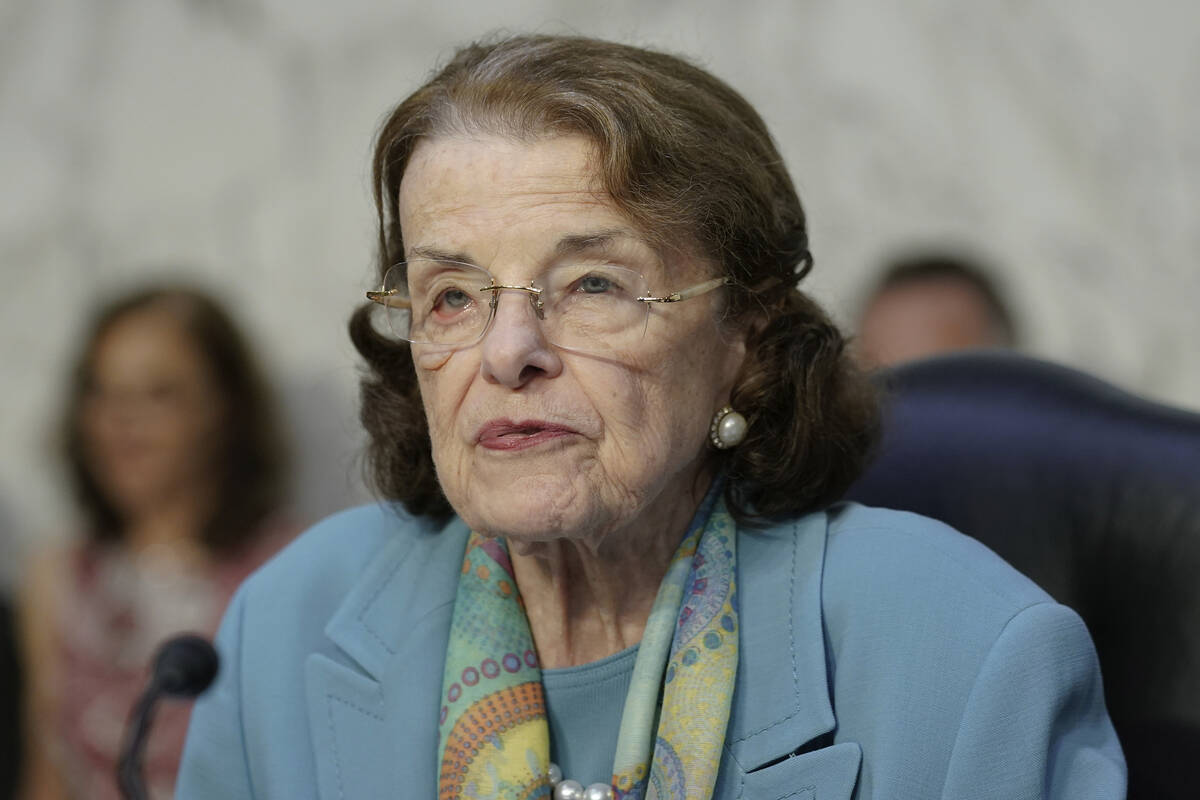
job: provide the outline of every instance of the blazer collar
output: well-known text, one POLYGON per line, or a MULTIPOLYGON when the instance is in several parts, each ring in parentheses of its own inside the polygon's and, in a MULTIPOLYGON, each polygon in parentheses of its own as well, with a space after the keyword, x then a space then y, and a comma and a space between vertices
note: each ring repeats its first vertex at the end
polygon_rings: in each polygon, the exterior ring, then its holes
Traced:
MULTIPOLYGON (((777 714, 775 729, 787 721, 804 724, 819 736, 832 728, 834 719, 828 691, 821 607, 821 583, 826 541, 826 515, 818 513, 763 530, 740 530, 738 542, 738 588, 741 626, 739 674, 731 730, 739 741, 759 740, 758 724, 777 714)), ((447 563, 456 563, 465 548, 470 529, 457 517, 441 529, 426 525, 414 535, 392 537, 362 573, 326 626, 325 633, 370 676, 379 681, 385 667, 414 628, 414 623, 437 609, 454 603, 459 571, 446 569, 447 563)))
POLYGON ((825 552, 827 517, 821 512, 765 530, 742 530, 738 539, 738 558, 740 613, 739 667, 727 737, 729 750, 741 768, 747 772, 801 750, 806 744, 832 731, 836 724, 829 690, 821 606, 821 583, 825 552))
MULTIPOLYGON (((309 696, 322 797, 335 797, 373 770, 355 769, 354 757, 373 759, 375 777, 382 777, 377 766, 391 758, 396 774, 418 783, 419 765, 436 761, 437 719, 443 661, 459 572, 447 566, 460 562, 470 530, 456 519, 440 531, 428 526, 415 534, 392 538, 371 562, 328 623, 325 634, 353 661, 353 668, 317 655, 309 667, 309 696)), ((765 530, 742 530, 738 539, 740 632, 738 672, 727 736, 729 754, 744 774, 797 752, 834 729, 836 723, 829 694, 821 608, 821 582, 826 540, 826 514, 814 514, 765 530)), ((361 785, 361 796, 372 796, 373 786, 361 785)))
MULTIPOLYGON (((440 530, 428 524, 419 528, 414 534, 393 536, 373 560, 349 592, 325 628, 326 635, 359 665, 372 679, 381 680, 387 667, 427 615, 453 605, 459 572, 447 566, 460 562, 470 530, 461 520, 455 518, 440 530)), ((404 519, 402 525, 413 525, 413 521, 404 519)))

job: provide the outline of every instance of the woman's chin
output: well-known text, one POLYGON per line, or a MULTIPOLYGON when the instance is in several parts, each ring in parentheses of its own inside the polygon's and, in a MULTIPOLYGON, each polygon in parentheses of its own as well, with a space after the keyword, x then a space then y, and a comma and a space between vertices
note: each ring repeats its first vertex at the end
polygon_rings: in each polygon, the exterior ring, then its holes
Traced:
POLYGON ((510 475, 506 479, 493 481, 477 478, 472 481, 465 503, 454 505, 460 516, 475 530, 486 535, 505 538, 514 542, 542 542, 586 536, 608 517, 594 490, 581 490, 562 476, 528 476, 510 475))
POLYGON ((503 538, 515 543, 535 543, 584 537, 589 527, 584 514, 564 516, 548 513, 548 509, 526 506, 516 501, 513 508, 488 510, 478 514, 463 515, 465 520, 471 525, 472 529, 489 536, 503 538))

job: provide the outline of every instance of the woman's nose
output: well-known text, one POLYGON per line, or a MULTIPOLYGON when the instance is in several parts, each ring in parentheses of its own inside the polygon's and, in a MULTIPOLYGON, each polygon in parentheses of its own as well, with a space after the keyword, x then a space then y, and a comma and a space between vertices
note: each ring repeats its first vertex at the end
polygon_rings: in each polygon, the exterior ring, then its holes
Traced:
POLYGON ((535 305, 537 298, 523 291, 507 290, 498 292, 497 304, 491 325, 482 342, 481 373, 486 380, 514 389, 520 388, 539 376, 553 378, 561 372, 562 365, 558 352, 547 340, 535 305))

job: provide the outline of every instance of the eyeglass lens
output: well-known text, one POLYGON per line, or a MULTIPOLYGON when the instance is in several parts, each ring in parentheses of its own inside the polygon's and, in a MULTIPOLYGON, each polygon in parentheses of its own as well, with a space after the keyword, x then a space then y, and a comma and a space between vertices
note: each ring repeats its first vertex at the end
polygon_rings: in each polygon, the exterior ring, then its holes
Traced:
POLYGON ((387 303, 389 324, 394 334, 412 343, 452 347, 469 346, 485 334, 492 312, 494 294, 526 291, 536 307, 540 304, 544 335, 550 343, 565 348, 600 353, 624 347, 642 338, 648 313, 647 306, 636 299, 648 293, 646 281, 639 273, 616 265, 590 263, 562 265, 551 268, 523 288, 500 288, 487 271, 475 266, 450 262, 416 260, 394 266, 385 277, 385 290, 395 290, 395 297, 404 301, 387 303))

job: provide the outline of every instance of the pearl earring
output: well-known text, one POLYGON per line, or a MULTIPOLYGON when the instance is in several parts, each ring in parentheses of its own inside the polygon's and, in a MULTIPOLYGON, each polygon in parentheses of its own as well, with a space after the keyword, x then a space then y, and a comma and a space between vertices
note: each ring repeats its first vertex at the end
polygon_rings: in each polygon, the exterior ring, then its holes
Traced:
POLYGON ((744 416, 727 405, 716 412, 710 426, 710 441, 716 449, 729 449, 741 443, 747 434, 748 424, 744 416))

